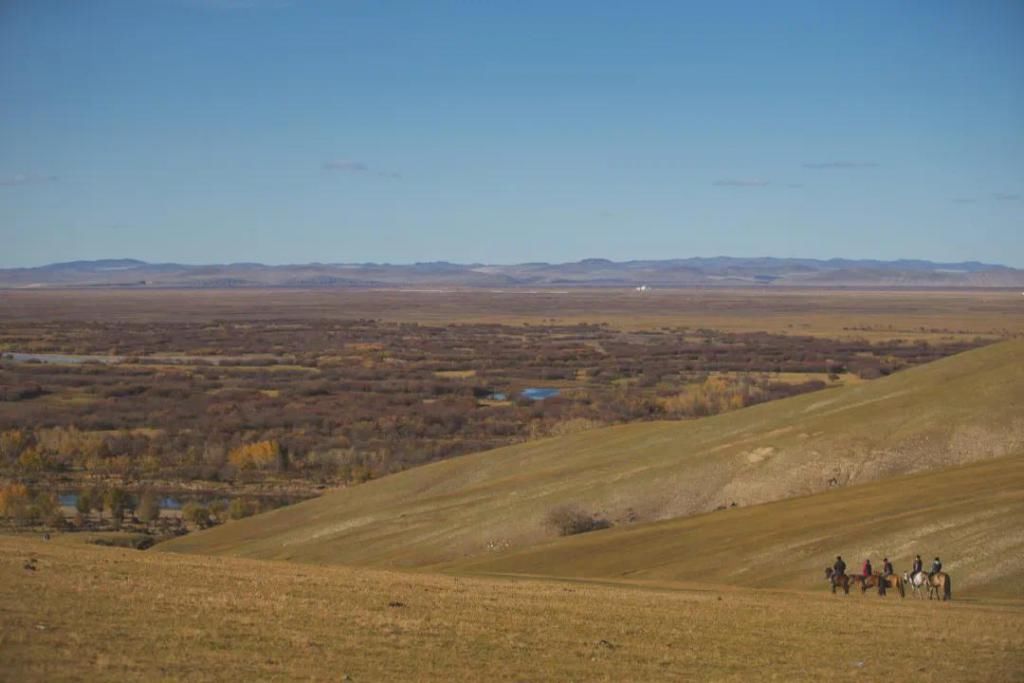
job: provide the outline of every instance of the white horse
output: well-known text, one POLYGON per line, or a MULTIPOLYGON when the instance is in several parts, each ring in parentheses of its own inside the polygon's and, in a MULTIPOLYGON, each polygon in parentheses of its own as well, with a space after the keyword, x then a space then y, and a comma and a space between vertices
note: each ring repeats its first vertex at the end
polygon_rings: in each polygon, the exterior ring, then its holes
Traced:
POLYGON ((930 592, 931 588, 929 584, 927 573, 921 571, 912 575, 908 572, 904 572, 903 577, 903 582, 911 585, 914 596, 924 599, 924 591, 930 592))

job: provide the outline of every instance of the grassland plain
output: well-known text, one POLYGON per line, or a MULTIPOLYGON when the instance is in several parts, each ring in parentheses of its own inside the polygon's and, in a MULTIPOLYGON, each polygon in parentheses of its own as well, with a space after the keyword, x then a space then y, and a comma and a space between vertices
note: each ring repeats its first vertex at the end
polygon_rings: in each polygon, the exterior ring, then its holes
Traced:
POLYGON ((662 289, 641 294, 631 290, 612 289, 538 290, 534 291, 354 289, 292 290, 8 290, 0 293, 0 321, 52 320, 161 321, 375 319, 429 323, 606 323, 624 329, 646 329, 664 326, 683 326, 735 332, 765 331, 843 338, 891 339, 895 337, 932 340, 980 336, 999 338, 1024 334, 1024 299, 1017 290, 985 290, 953 291, 758 289, 662 289))
POLYGON ((785 591, 754 590, 686 584, 654 588, 624 584, 465 577, 133 551, 0 536, 0 678, 11 681, 118 680, 409 680, 617 680, 840 680, 1007 681, 1024 677, 1024 613, 1019 603, 993 601, 944 603, 785 591), (22 567, 34 557, 34 572, 22 567))
MULTIPOLYGON (((631 424, 527 443, 417 468, 249 519, 191 535, 160 545, 163 550, 328 563, 407 567, 440 566, 491 552, 522 549, 553 538, 544 521, 550 510, 569 502, 622 526, 709 512, 736 503, 740 508, 913 473, 920 473, 1013 454, 1024 450, 1024 429, 1020 409, 1024 401, 1024 341, 1010 341, 965 353, 878 380, 768 403, 711 418, 684 422, 631 424)), ((837 531, 870 512, 870 502, 850 506, 836 522, 837 531)), ((915 503, 909 489, 905 503, 915 503)))

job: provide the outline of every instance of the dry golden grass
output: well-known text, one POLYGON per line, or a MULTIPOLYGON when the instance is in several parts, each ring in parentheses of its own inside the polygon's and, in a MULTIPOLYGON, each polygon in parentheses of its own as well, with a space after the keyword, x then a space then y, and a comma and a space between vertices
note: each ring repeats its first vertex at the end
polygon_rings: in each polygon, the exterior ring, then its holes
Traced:
POLYGON ((1019 680, 1024 674, 1024 610, 1019 603, 944 603, 792 592, 772 592, 690 585, 657 589, 598 583, 472 578, 162 554, 0 537, 0 678, 11 681, 124 680, 538 681, 543 680, 846 680, 989 681, 1019 680), (28 558, 36 558, 36 571, 22 568, 28 558))
POLYGON ((457 370, 435 371, 434 375, 439 378, 462 379, 474 378, 478 372, 474 369, 467 369, 465 370, 457 370))

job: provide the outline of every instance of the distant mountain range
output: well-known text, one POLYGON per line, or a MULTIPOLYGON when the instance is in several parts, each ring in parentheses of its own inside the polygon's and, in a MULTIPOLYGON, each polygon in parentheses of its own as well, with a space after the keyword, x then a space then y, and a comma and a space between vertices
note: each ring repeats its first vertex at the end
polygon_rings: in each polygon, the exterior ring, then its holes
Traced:
POLYGON ((616 262, 604 259, 589 259, 565 264, 529 263, 514 265, 461 264, 436 262, 400 265, 369 263, 343 264, 266 265, 255 263, 196 265, 149 263, 132 259, 112 259, 58 263, 34 268, 0 269, 0 288, 114 287, 119 288, 231 288, 248 287, 318 288, 333 287, 457 287, 508 288, 541 287, 640 287, 748 286, 913 288, 1024 288, 1024 270, 980 262, 941 263, 919 260, 880 261, 876 260, 714 257, 616 262))

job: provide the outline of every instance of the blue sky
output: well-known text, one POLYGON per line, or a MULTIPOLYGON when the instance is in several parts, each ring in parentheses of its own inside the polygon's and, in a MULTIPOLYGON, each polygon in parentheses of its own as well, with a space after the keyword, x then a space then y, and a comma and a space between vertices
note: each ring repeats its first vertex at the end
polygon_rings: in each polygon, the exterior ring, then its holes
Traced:
POLYGON ((495 263, 729 255, 983 260, 1024 267, 1024 4, 1018 0, 946 2, 410 2, 246 0, 3 1, 0 14, 0 266, 36 265, 63 260, 115 257, 194 263, 257 261, 269 263, 451 260, 495 263))

